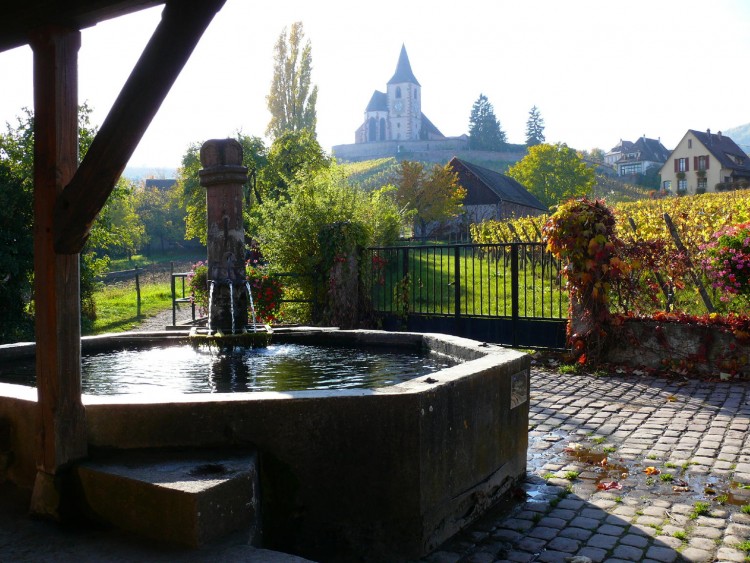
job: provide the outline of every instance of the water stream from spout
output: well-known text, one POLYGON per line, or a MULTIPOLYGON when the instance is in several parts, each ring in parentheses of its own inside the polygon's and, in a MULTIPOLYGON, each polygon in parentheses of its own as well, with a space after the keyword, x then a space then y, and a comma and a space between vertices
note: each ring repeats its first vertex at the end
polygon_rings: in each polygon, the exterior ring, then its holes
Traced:
POLYGON ((251 286, 249 281, 246 281, 246 287, 250 306, 251 316, 252 322, 253 332, 257 332, 256 323, 256 315, 254 307, 254 303, 252 295, 251 286))
POLYGON ((212 329, 211 324, 211 320, 212 306, 213 300, 214 286, 215 282, 211 279, 209 282, 209 287, 208 310, 208 320, 207 325, 208 333, 210 334, 212 329))
POLYGON ((231 334, 235 334, 235 310, 233 290, 233 284, 231 280, 227 280, 229 287, 230 302, 231 320, 231 334))

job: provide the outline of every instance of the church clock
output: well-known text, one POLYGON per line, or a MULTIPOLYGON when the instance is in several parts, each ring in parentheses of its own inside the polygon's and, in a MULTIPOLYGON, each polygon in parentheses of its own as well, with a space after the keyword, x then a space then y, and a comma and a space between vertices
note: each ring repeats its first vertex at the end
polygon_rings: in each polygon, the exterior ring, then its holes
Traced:
POLYGON ((397 112, 401 112, 403 108, 403 104, 401 100, 397 100, 394 104, 394 110, 397 112))

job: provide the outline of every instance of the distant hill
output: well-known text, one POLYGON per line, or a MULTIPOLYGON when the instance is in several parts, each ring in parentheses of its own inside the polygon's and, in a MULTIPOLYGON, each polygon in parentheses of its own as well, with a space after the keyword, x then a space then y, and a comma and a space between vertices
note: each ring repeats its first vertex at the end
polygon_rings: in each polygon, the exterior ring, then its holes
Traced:
POLYGON ((746 153, 750 154, 750 123, 731 128, 723 132, 727 136, 737 143, 746 153))

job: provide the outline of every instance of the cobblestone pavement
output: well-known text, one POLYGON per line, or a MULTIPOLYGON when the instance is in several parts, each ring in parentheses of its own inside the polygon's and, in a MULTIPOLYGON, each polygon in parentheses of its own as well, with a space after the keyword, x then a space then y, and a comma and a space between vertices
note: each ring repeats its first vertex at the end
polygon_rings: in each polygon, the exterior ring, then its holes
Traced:
POLYGON ((667 380, 649 376, 601 377, 562 374, 532 369, 530 432, 527 481, 517 495, 525 500, 487 515, 422 561, 430 563, 487 563, 499 561, 589 562, 654 561, 748 561, 745 548, 750 551, 750 400, 747 383, 667 380), (601 490, 620 484, 622 489, 601 490))

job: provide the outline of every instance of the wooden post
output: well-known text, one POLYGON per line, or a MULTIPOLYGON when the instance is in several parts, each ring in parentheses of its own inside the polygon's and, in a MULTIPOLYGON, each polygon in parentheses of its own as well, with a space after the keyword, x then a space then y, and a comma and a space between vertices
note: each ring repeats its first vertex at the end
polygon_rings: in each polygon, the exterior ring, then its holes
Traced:
POLYGON ((140 288, 139 271, 137 265, 135 268, 135 284, 137 307, 137 319, 141 319, 141 293, 140 288))
POLYGON ((76 171, 78 158, 77 55, 80 45, 80 31, 49 26, 34 34, 31 41, 34 57, 34 282, 35 309, 36 369, 38 396, 38 436, 37 473, 32 498, 31 512, 40 516, 59 518, 62 493, 61 473, 71 461, 87 456, 87 436, 85 414, 81 401, 80 304, 79 254, 58 255, 54 249, 54 210, 57 198, 76 171))
MULTIPOLYGON (((658 271, 654 271, 655 278, 663 293, 665 297, 665 310, 669 313, 673 299, 673 298, 667 285, 663 280, 663 279, 658 271)), ((629 217, 628 220, 632 230, 637 235, 637 227, 635 222, 632 217, 629 217)))
POLYGON ((668 213, 664 213, 663 218, 673 239, 678 250, 684 254, 685 258, 685 262, 689 268, 689 272, 709 313, 713 313, 715 310, 708 294, 700 278, 695 272, 694 266, 687 250, 680 238, 676 228, 668 213))

